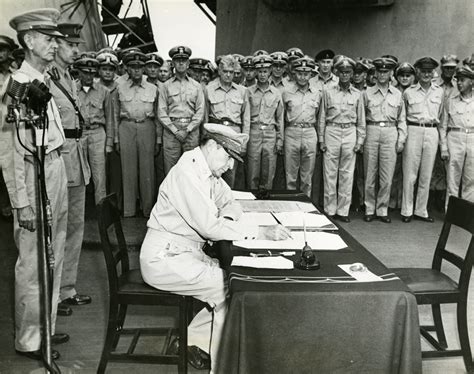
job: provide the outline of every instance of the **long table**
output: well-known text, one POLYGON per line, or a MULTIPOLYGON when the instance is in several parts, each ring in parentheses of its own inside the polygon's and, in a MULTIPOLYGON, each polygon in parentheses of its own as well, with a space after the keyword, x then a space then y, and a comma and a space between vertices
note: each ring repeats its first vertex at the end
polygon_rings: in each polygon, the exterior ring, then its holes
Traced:
POLYGON ((317 271, 262 269, 230 266, 233 255, 248 254, 248 250, 236 247, 229 242, 220 243, 218 251, 221 262, 227 271, 231 299, 220 347, 219 359, 216 372, 228 374, 239 373, 271 374, 290 373, 421 373, 421 359, 418 314, 416 299, 402 282, 345 230, 339 226, 339 234, 349 247, 336 251, 316 251, 322 267, 317 271), (376 282, 357 282, 336 265, 362 262, 371 271, 383 279, 376 282))

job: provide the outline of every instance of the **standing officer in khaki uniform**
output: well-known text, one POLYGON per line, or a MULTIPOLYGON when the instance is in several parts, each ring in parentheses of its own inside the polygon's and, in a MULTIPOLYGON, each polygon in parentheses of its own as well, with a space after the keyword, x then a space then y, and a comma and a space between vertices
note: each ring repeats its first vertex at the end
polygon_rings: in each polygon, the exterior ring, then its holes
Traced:
POLYGON ((408 128, 407 141, 403 153, 403 190, 401 216, 404 223, 410 222, 414 214, 415 218, 427 222, 434 222, 433 218, 428 215, 427 207, 429 192, 430 182, 438 146, 439 136, 438 129, 440 116, 443 108, 443 89, 432 82, 434 70, 438 65, 437 61, 430 57, 422 57, 414 63, 419 80, 417 84, 406 89, 403 95, 406 108, 406 117, 408 128), (414 188, 418 181, 415 208, 413 212, 414 188))
POLYGON ((72 311, 69 306, 87 304, 91 302, 91 298, 86 295, 77 294, 76 289, 77 273, 82 245, 84 231, 86 187, 90 179, 90 168, 84 151, 85 147, 85 140, 82 135, 83 125, 78 106, 77 87, 76 83, 71 77, 68 70, 78 55, 78 45, 84 41, 79 37, 82 26, 78 24, 65 23, 58 25, 60 31, 64 34, 66 38, 58 39, 58 50, 55 57, 55 61, 49 71, 52 79, 51 92, 58 106, 66 140, 61 150, 66 168, 68 179, 68 212, 66 245, 64 255, 63 275, 61 279, 60 302, 58 309, 58 315, 70 315, 72 311))
MULTIPOLYGON (((25 127, 25 122, 20 122, 18 135, 14 124, 6 122, 7 105, 10 103, 6 95, 1 102, 0 137, 0 162, 14 213, 13 239, 19 252, 15 267, 15 349, 17 353, 32 359, 41 360, 40 289, 38 277, 38 234, 35 230, 42 230, 37 225, 37 187, 35 182, 37 173, 34 157, 22 147, 21 143, 31 150, 35 148, 36 140, 30 127, 25 127)), ((54 274, 51 280, 52 296, 51 314, 52 332, 54 334, 56 319, 56 311, 62 272, 67 220, 67 180, 64 162, 59 150, 65 140, 58 109, 53 98, 47 105, 48 129, 46 133, 47 148, 44 164, 46 191, 51 204, 52 216, 52 247, 54 255, 54 274)), ((16 80, 27 78, 30 83, 35 79, 48 84, 45 74, 47 66, 53 61, 57 48, 56 38, 62 37, 57 28, 57 21, 60 15, 56 9, 40 9, 27 12, 11 19, 9 24, 18 34, 19 41, 25 51, 25 59, 18 71, 12 74, 12 78, 16 80)), ((53 336, 52 343, 66 342, 70 338, 65 334, 53 336)), ((52 355, 54 359, 59 358, 59 353, 53 349, 52 355)))
POLYGON ((115 54, 108 52, 104 52, 97 54, 96 59, 99 64, 98 73, 99 77, 98 82, 108 89, 111 93, 116 87, 116 75, 117 67, 119 63, 117 58, 115 54))
POLYGON ((467 66, 462 66, 456 70, 457 86, 457 92, 448 97, 445 103, 440 130, 440 141, 441 155, 442 159, 447 161, 447 186, 446 209, 449 200, 449 196, 459 196, 464 199, 474 202, 474 99, 473 92, 474 72, 467 66), (460 194, 460 185, 462 185, 462 189, 460 194))
POLYGON ((163 65, 163 61, 162 57, 155 53, 149 53, 145 56, 147 56, 147 60, 145 64, 145 73, 147 77, 147 81, 150 83, 155 84, 158 88, 162 85, 158 78, 159 72, 159 68, 163 65))
POLYGON ((390 223, 392 219, 388 218, 388 207, 391 185, 396 162, 397 154, 403 150, 407 131, 405 117, 405 109, 401 92, 390 84, 392 73, 397 64, 394 60, 387 58, 378 58, 373 61, 376 71, 375 75, 377 82, 375 86, 367 88, 363 93, 366 117, 366 135, 363 155, 364 159, 365 181, 365 222, 371 222, 377 216, 383 223, 390 223))
POLYGON ((154 154, 159 152, 161 147, 162 129, 157 119, 156 112, 158 97, 158 88, 153 84, 146 81, 143 77, 144 66, 147 58, 142 52, 130 52, 124 58, 124 62, 127 66, 129 73, 129 77, 121 81, 114 92, 115 96, 115 123, 119 125, 115 132, 118 136, 118 140, 121 158, 124 201, 123 217, 132 217, 136 215, 136 202, 139 197, 144 218, 149 216, 156 197, 154 154))
MULTIPOLYGON (((233 82, 235 60, 230 54, 220 59, 218 72, 219 78, 212 81, 205 87, 206 107, 207 111, 206 118, 206 122, 221 124, 228 126, 236 132, 249 135, 250 129, 250 107, 249 103, 248 92, 244 87, 233 82)), ((232 189, 236 181, 237 164, 234 164, 232 168, 225 173, 223 178, 232 189)), ((246 186, 241 179, 238 184, 242 188, 246 186)))
POLYGON ((284 84, 295 81, 295 79, 292 67, 292 63, 297 59, 304 57, 304 53, 303 52, 300 48, 296 47, 290 47, 286 52, 286 53, 288 57, 287 72, 287 76, 283 77, 284 84))
POLYGON ((193 149, 199 145, 199 128, 205 115, 203 87, 196 81, 187 75, 189 64, 189 58, 192 53, 190 48, 183 46, 178 46, 171 49, 169 53, 175 67, 175 76, 165 82, 159 92, 158 113, 159 120, 163 128, 163 148, 165 175, 173 167, 181 156, 183 152, 193 149))
POLYGON ((315 164, 317 141, 317 134, 316 129, 318 112, 320 107, 321 95, 320 91, 309 84, 311 73, 315 65, 314 61, 307 57, 303 57, 294 61, 292 69, 295 75, 295 82, 290 84, 283 93, 283 101, 285 109, 285 135, 284 144, 286 179, 286 185, 287 189, 293 190, 297 189, 297 181, 299 175, 300 183, 300 190, 310 197, 311 193, 312 180, 315 164))
POLYGON ((323 89, 319 123, 320 148, 324 155, 323 165, 324 181, 324 210, 330 216, 334 216, 344 222, 351 222, 348 216, 351 200, 356 152, 360 152, 363 146, 365 137, 365 116, 363 99, 360 91, 351 86, 351 81, 355 65, 354 61, 347 57, 343 57, 334 65, 339 77, 339 84, 323 89))
POLYGON ((251 123, 250 128, 250 135, 247 150, 247 170, 248 174, 247 179, 248 188, 253 189, 263 188, 268 190, 272 189, 273 181, 275 170, 277 153, 281 153, 283 148, 283 136, 284 132, 283 117, 283 104, 280 91, 269 83, 270 74, 273 60, 269 55, 259 55, 253 58, 253 62, 257 72, 257 83, 247 89, 249 94, 251 123))
POLYGON ((247 56, 242 60, 241 64, 242 70, 243 68, 243 73, 244 79, 242 83, 243 86, 248 87, 252 86, 257 83, 256 82, 256 72, 255 68, 253 64, 253 56, 247 56))
POLYGON ((114 131, 113 118, 113 109, 110 97, 110 91, 102 85, 94 81, 94 77, 97 73, 98 61, 94 59, 86 58, 76 60, 75 65, 78 70, 79 75, 78 90, 78 101, 80 111, 85 121, 82 133, 84 150, 86 158, 90 166, 95 192, 95 201, 97 205, 106 195, 106 154, 112 152, 113 148, 114 131))

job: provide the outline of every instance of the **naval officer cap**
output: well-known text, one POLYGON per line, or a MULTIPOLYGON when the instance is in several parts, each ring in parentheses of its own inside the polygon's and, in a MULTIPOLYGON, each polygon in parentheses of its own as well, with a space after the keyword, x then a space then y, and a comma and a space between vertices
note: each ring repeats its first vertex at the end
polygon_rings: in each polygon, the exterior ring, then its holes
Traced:
POLYGON ((463 65, 456 69, 456 70, 455 74, 456 78, 465 77, 470 79, 474 79, 474 72, 469 66, 465 65, 463 65))
POLYGON ((330 49, 325 49, 318 52, 315 57, 315 60, 318 61, 326 59, 333 59, 335 56, 335 52, 330 49))
POLYGON ((173 59, 181 58, 185 59, 189 59, 192 54, 192 50, 188 47, 184 46, 177 46, 170 49, 169 54, 170 58, 173 59))
POLYGON ((273 59, 268 55, 261 54, 263 55, 260 55, 253 57, 253 62, 254 66, 256 69, 261 68, 267 68, 271 67, 273 63, 273 59))
POLYGON ((84 43, 84 41, 81 37, 80 34, 83 26, 81 24, 75 23, 61 23, 57 25, 59 30, 64 36, 64 38, 67 42, 74 43, 84 43))
POLYGON ((11 51, 12 51, 18 48, 18 46, 13 39, 9 37, 4 35, 0 35, 0 46, 5 47, 11 51))
POLYGON ((13 18, 9 21, 9 25, 18 33, 29 31, 36 31, 49 36, 58 37, 63 37, 63 34, 58 29, 58 22, 60 15, 59 11, 53 8, 42 8, 23 13, 13 18))
POLYGON ((205 123, 204 126, 205 132, 205 136, 212 139, 217 143, 222 146, 229 155, 238 161, 243 162, 241 155, 245 152, 248 139, 248 135, 243 133, 238 133, 233 130, 227 126, 219 124, 209 123, 205 123))
POLYGON ((237 62, 240 63, 245 59, 245 58, 246 57, 241 54, 234 54, 232 55, 237 62))
POLYGON ((437 61, 431 57, 423 57, 419 59, 414 63, 414 67, 420 69, 428 69, 432 70, 438 67, 439 65, 437 61))
POLYGON ((253 53, 253 56, 265 55, 269 55, 270 54, 266 51, 261 49, 257 50, 253 53))
POLYGON ((293 61, 300 58, 304 57, 304 53, 303 52, 300 48, 296 47, 292 47, 287 50, 286 53, 288 57, 288 61, 293 61))
POLYGON ((373 66, 374 64, 376 70, 394 70, 397 66, 397 62, 390 57, 381 57, 373 60, 373 66))
POLYGON ((398 67, 395 72, 395 77, 404 73, 407 74, 411 74, 415 75, 416 73, 415 69, 412 64, 411 64, 408 62, 402 62, 398 67))
POLYGON ((334 65, 334 68, 338 70, 339 71, 346 69, 354 69, 356 64, 354 60, 346 56, 341 56, 334 65))
POLYGON ((356 64, 354 70, 356 73, 360 73, 367 72, 370 68, 370 63, 368 60, 368 59, 363 58, 359 58, 356 62, 356 64))
POLYGON ((455 67, 458 65, 459 61, 459 60, 456 55, 450 54, 443 56, 440 61, 442 67, 455 67))
POLYGON ((87 57, 83 57, 75 61, 74 64, 75 68, 81 71, 86 72, 93 73, 97 72, 99 64, 99 63, 96 59, 87 57))
POLYGON ((125 65, 130 66, 144 66, 147 59, 146 55, 144 53, 136 51, 131 51, 124 56, 123 61, 125 65))
POLYGON ((240 63, 243 68, 254 68, 253 60, 253 56, 245 56, 241 63, 240 63))
POLYGON ((146 54, 146 57, 147 59, 145 64, 148 65, 157 65, 161 67, 162 66, 164 62, 163 58, 156 53, 151 52, 151 53, 146 54))
POLYGON ((116 68, 119 62, 117 57, 115 54, 108 52, 102 52, 98 54, 96 58, 100 66, 110 66, 116 68))
POLYGON ((204 70, 209 60, 202 58, 192 58, 194 59, 190 59, 190 67, 194 69, 200 70, 204 70))
POLYGON ((316 65, 314 61, 310 58, 308 56, 304 56, 293 61, 292 66, 293 70, 298 71, 306 71, 310 72, 314 70, 316 65))
POLYGON ((276 64, 286 64, 288 61, 288 56, 285 52, 277 51, 272 53, 271 52, 270 56, 273 60, 273 63, 276 64))

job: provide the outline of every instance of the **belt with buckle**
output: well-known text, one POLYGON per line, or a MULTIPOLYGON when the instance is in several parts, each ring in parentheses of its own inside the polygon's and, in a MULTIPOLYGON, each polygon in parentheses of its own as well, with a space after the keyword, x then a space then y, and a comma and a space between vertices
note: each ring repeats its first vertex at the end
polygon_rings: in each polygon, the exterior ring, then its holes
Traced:
POLYGON ((236 126, 240 127, 243 125, 233 122, 232 120, 228 119, 219 119, 212 117, 210 117, 210 122, 212 123, 216 123, 221 124, 227 126, 236 126))
POLYGON ((339 127, 345 129, 355 126, 355 123, 343 123, 331 122, 327 122, 326 125, 329 126, 339 127))
POLYGON ((192 118, 190 117, 170 117, 171 121, 175 123, 185 124, 189 124, 191 122, 192 118))
POLYGON ((291 123, 286 126, 290 127, 307 128, 315 127, 316 125, 316 123, 302 122, 294 122, 296 123, 291 123))
POLYGON ((93 123, 84 126, 83 129, 88 130, 92 130, 96 129, 100 127, 105 127, 105 124, 97 122, 93 122, 93 123))
POLYGON ((407 121, 407 125, 409 126, 413 126, 429 128, 434 128, 438 126, 436 123, 417 123, 409 121, 407 121))
POLYGON ((367 125, 375 126, 386 127, 394 127, 396 124, 396 122, 392 121, 367 121, 367 125))
POLYGON ((64 133, 66 138, 77 139, 81 138, 82 136, 82 132, 83 132, 82 128, 76 128, 72 129, 64 129, 64 133))
POLYGON ((251 128, 264 130, 267 129, 274 129, 275 125, 273 124, 267 124, 256 122, 255 123, 251 123, 251 128))
POLYGON ((151 118, 138 119, 122 118, 120 119, 123 121, 137 123, 143 123, 150 119, 151 121, 151 118))
POLYGON ((462 132, 468 134, 474 133, 474 127, 462 128, 453 127, 449 127, 447 130, 447 132, 452 132, 450 131, 458 132, 462 132))

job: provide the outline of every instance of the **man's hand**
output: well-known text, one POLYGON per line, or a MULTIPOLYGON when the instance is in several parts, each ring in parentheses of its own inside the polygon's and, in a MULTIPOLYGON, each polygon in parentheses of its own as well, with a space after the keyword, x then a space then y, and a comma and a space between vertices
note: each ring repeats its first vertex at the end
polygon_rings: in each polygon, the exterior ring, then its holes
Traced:
POLYGON ((157 154, 158 156, 161 150, 161 144, 157 144, 159 143, 155 144, 155 157, 157 154))
POLYGON ((107 145, 106 146, 106 153, 108 154, 112 152, 113 150, 113 146, 107 145))
POLYGON ((21 208, 17 209, 19 226, 28 230, 32 232, 35 231, 36 227, 36 216, 34 211, 32 207, 28 205, 28 206, 21 208))
POLYGON ((440 152, 442 153, 440 155, 442 160, 445 161, 449 160, 450 154, 449 156, 449 152, 447 149, 440 152))
POLYGON ((184 129, 180 129, 182 130, 179 130, 175 133, 174 134, 176 138, 177 138, 179 142, 183 143, 186 138, 188 134, 188 132, 184 129))
POLYGON ((284 226, 280 224, 276 224, 278 225, 267 226, 263 226, 259 227, 258 239, 273 240, 284 240, 290 238, 291 238, 291 231, 284 226))
POLYGON ((281 142, 277 142, 275 146, 275 153, 281 155, 283 154, 283 143, 281 142))
POLYGON ((357 144, 356 145, 354 148, 354 152, 357 153, 362 153, 362 145, 358 144, 357 144))
POLYGON ((404 144, 401 144, 397 143, 396 147, 396 151, 397 153, 401 153, 402 152, 404 148, 404 144))
POLYGON ((327 147, 325 143, 324 142, 320 142, 319 144, 319 148, 322 153, 326 152, 327 151, 327 147))

